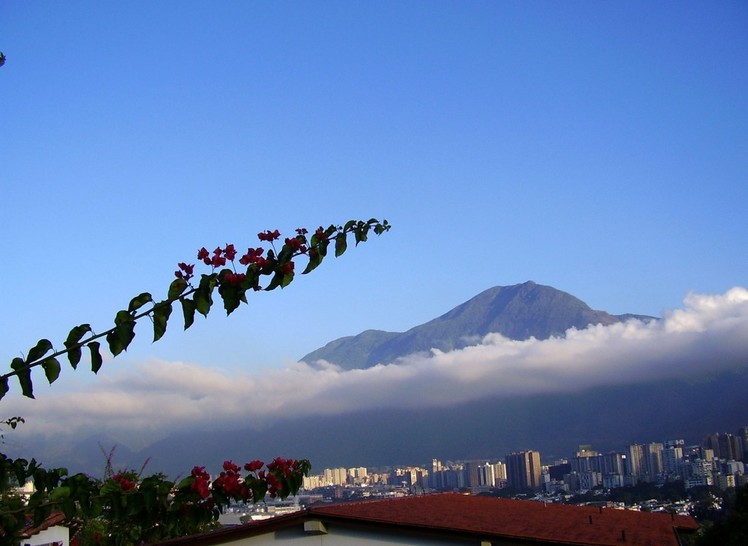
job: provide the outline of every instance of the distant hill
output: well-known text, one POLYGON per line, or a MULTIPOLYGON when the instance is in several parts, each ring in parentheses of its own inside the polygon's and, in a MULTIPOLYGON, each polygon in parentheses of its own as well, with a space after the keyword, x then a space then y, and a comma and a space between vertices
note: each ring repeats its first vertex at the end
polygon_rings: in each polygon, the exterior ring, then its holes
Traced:
MULTIPOLYGON (((113 458, 117 467, 138 469, 148 460, 146 474, 162 470, 173 477, 187 475, 194 464, 207 465, 210 471, 218 473, 224 460, 245 461, 256 458, 267 460, 279 456, 311 459, 315 473, 325 468, 411 464, 429 465, 432 458, 447 460, 502 459, 507 453, 523 449, 539 450, 545 462, 572 455, 580 444, 590 444, 599 451, 622 450, 629 444, 684 438, 688 444, 698 443, 704 435, 718 431, 735 433, 739 427, 748 426, 748 408, 744 397, 748 387, 747 367, 741 370, 638 384, 598 387, 577 392, 483 399, 449 406, 414 409, 383 408, 328 416, 308 415, 285 419, 260 429, 249 427, 238 429, 199 428, 173 434, 134 453, 120 443, 113 458)), ((3 450, 13 457, 46 452, 42 460, 46 467, 63 466, 74 472, 82 471, 100 475, 106 461, 101 449, 110 450, 117 442, 105 436, 86 439, 72 447, 54 446, 24 442, 24 446, 5 445, 3 450)))
POLYGON ((590 444, 599 451, 622 450, 629 444, 684 438, 688 444, 698 443, 705 434, 717 431, 735 432, 747 423, 748 415, 744 396, 748 385, 748 369, 696 378, 594 388, 579 392, 485 399, 451 406, 416 409, 381 408, 332 416, 303 416, 283 420, 261 430, 254 429, 201 431, 196 443, 195 432, 177 433, 144 449, 127 462, 137 469, 146 458, 152 457, 149 471, 162 470, 172 474, 187 473, 196 460, 217 472, 225 458, 245 461, 251 458, 267 459, 278 456, 311 459, 315 472, 334 467, 430 464, 432 457, 446 460, 503 459, 507 453, 523 449, 538 449, 545 461, 571 456, 581 444, 590 444))
POLYGON ((448 351, 476 344, 488 333, 498 333, 512 340, 523 340, 533 337, 540 339, 563 335, 570 328, 582 329, 591 324, 607 325, 633 318, 651 321, 655 318, 641 315, 612 315, 604 311, 593 310, 585 303, 572 295, 549 286, 540 285, 530 281, 522 284, 490 288, 441 316, 402 333, 368 330, 354 336, 340 338, 304 356, 301 360, 311 364, 319 360, 324 360, 346 369, 368 368, 380 363, 390 363, 401 357, 434 349, 448 351))

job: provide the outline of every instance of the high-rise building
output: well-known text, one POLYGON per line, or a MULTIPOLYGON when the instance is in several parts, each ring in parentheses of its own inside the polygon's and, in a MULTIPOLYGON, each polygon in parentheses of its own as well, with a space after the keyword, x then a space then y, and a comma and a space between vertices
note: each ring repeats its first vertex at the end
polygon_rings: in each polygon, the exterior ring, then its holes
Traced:
POLYGON ((646 474, 646 461, 644 453, 644 446, 639 444, 633 444, 628 447, 627 454, 627 471, 626 473, 630 483, 635 485, 639 480, 644 481, 646 474))
POLYGON ((602 473, 605 475, 614 475, 623 476, 625 473, 625 468, 624 464, 626 459, 622 454, 614 451, 612 451, 602 456, 602 473))
POLYGON ((743 458, 743 462, 748 462, 748 426, 738 429, 738 436, 740 439, 742 447, 743 458))
POLYGON ((480 481, 479 470, 484 461, 473 461, 465 461, 463 466, 465 486, 473 490, 477 489, 481 485, 480 481))
POLYGON ((663 464, 662 460, 663 444, 652 442, 644 446, 644 451, 646 460, 645 479, 649 482, 654 482, 658 481, 659 477, 663 472, 663 464))
POLYGON ((591 446, 587 445, 585 446, 581 446, 575 457, 571 462, 573 470, 578 473, 589 472, 601 472, 603 460, 601 455, 596 451, 591 449, 591 446))
POLYGON ((541 472, 540 455, 538 451, 528 450, 527 451, 515 452, 506 456, 507 479, 510 486, 519 490, 541 490, 541 472))
POLYGON ((707 436, 702 440, 702 447, 713 449, 715 458, 727 460, 742 460, 744 456, 743 444, 743 440, 742 436, 737 436, 727 433, 715 433, 707 436))
POLYGON ((662 458, 663 473, 667 479, 673 479, 680 476, 684 453, 683 450, 685 444, 684 440, 680 439, 678 440, 671 440, 665 441, 663 445, 662 458))
POLYGON ((495 482, 506 482, 507 478, 507 472, 505 463, 501 461, 498 461, 492 465, 494 468, 494 476, 495 482))

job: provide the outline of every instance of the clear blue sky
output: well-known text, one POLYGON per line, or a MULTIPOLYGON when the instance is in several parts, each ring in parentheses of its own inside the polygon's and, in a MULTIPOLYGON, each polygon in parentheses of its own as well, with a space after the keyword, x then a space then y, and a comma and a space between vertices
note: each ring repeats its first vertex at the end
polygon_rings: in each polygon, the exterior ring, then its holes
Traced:
POLYGON ((532 280, 570 292, 600 310, 660 315, 663 309, 680 307, 687 293, 720 293, 745 284, 748 270, 748 7, 745 2, 416 2, 144 2, 4 2, 0 3, 0 49, 8 58, 0 73, 0 240, 4 253, 0 349, 8 362, 43 336, 60 345, 71 326, 88 321, 99 331, 108 328, 115 312, 142 290, 163 296, 178 261, 193 261, 196 249, 234 242, 239 247, 255 246, 257 231, 341 223, 352 218, 387 218, 394 229, 278 292, 259 294, 228 320, 216 315, 182 334, 177 315, 164 340, 152 345, 144 328, 122 363, 158 358, 249 370, 276 368, 336 338, 371 328, 402 331, 441 314, 487 288, 532 280))

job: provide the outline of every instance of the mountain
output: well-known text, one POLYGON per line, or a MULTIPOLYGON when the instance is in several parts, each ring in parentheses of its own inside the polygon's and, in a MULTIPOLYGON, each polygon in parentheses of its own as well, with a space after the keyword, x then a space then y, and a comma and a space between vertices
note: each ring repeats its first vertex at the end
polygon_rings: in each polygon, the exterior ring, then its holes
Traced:
POLYGON ((449 351, 475 344, 488 333, 498 333, 512 340, 524 340, 529 338, 546 339, 555 336, 562 336, 570 328, 584 329, 591 324, 607 325, 633 318, 653 321, 653 317, 638 315, 612 315, 604 311, 593 310, 585 303, 572 295, 549 286, 540 285, 529 281, 522 284, 490 288, 439 317, 402 333, 368 330, 354 336, 340 338, 304 356, 301 360, 311 364, 319 360, 324 360, 346 369, 368 368, 380 363, 390 363, 401 357, 434 349, 449 351))
MULTIPOLYGON (((479 459, 496 460, 515 450, 538 449, 546 462, 573 454, 579 444, 592 444, 597 451, 622 450, 629 444, 682 438, 695 444, 706 434, 717 431, 734 431, 748 423, 748 361, 742 360, 729 369, 716 365, 707 372, 684 372, 676 378, 650 380, 632 375, 613 379, 610 384, 540 394, 504 393, 452 404, 446 394, 441 404, 413 408, 385 407, 352 410, 333 415, 319 415, 311 405, 308 412, 256 426, 232 427, 216 421, 210 426, 177 431, 139 451, 118 447, 114 462, 121 467, 139 468, 149 459, 148 472, 162 471, 172 476, 188 474, 194 464, 206 465, 214 473, 225 459, 244 462, 257 458, 267 460, 277 456, 311 459, 315 473, 323 468, 428 463, 433 458, 457 460, 479 459)), ((514 339, 559 337, 571 327, 582 328, 592 323, 610 324, 631 318, 655 320, 641 315, 615 315, 593 310, 576 298, 553 288, 528 282, 516 286, 491 288, 438 318, 403 333, 368 330, 356 336, 338 339, 303 358, 308 362, 321 358, 350 369, 367 367, 419 351, 464 347, 492 331, 514 339)), ((73 471, 99 472, 104 461, 102 448, 108 451, 115 443, 110 436, 97 436, 68 446, 57 443, 46 451, 45 466, 67 466, 73 471)), ((710 349, 703 358, 711 361, 719 358, 719 351, 710 349)), ((32 452, 44 452, 41 445, 32 452)))
POLYGON ((149 471, 162 470, 172 475, 188 473, 197 460, 216 472, 225 458, 243 461, 258 458, 267 460, 277 456, 311 459, 314 472, 336 467, 429 464, 432 458, 447 460, 501 459, 510 452, 525 449, 539 450, 545 461, 573 455, 580 444, 590 444, 599 451, 622 450, 629 444, 684 438, 688 444, 698 443, 704 435, 716 431, 735 431, 746 424, 747 414, 744 394, 748 388, 748 369, 679 380, 665 380, 639 384, 599 387, 578 392, 484 399, 450 406, 415 409, 384 408, 329 416, 304 416, 280 421, 265 429, 195 431, 175 434, 144 449, 127 462, 137 469, 150 457, 149 471))

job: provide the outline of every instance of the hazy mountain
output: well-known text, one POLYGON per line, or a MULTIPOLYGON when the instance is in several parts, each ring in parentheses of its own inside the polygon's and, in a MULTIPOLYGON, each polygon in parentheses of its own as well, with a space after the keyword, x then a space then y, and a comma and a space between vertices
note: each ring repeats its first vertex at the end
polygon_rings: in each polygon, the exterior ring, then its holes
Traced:
POLYGON ((456 405, 412 410, 387 408, 332 416, 305 416, 281 421, 263 430, 197 431, 172 435, 135 454, 129 463, 138 468, 146 458, 151 457, 150 470, 163 470, 172 474, 189 472, 193 464, 206 464, 215 471, 226 458, 244 462, 256 458, 267 459, 278 456, 311 459, 316 473, 324 468, 397 464, 428 464, 433 459, 503 459, 505 454, 522 449, 537 449, 546 461, 574 454, 579 444, 591 444, 598 450, 623 450, 628 444, 682 438, 689 443, 698 443, 705 434, 716 431, 735 432, 739 427, 748 425, 744 392, 748 389, 748 369, 691 379, 661 381, 644 384, 606 387, 566 394, 524 396, 506 399, 492 398, 456 405))
MULTIPOLYGON (((709 432, 731 431, 748 424, 748 407, 744 393, 748 390, 748 363, 742 355, 730 361, 730 368, 718 366, 726 354, 707 339, 705 350, 689 336, 689 355, 694 355, 706 365, 693 368, 684 352, 674 364, 679 371, 674 375, 611 375, 610 382, 582 388, 590 383, 567 383, 565 388, 524 395, 522 390, 495 393, 466 402, 450 402, 449 394, 427 406, 404 409, 377 397, 376 409, 339 410, 334 416, 317 414, 330 407, 318 400, 319 406, 298 410, 298 417, 277 417, 275 421, 239 429, 215 420, 211 427, 199 426, 175 433, 135 453, 122 446, 116 450, 115 464, 138 469, 149 458, 148 471, 164 471, 171 475, 186 474, 196 463, 216 472, 226 458, 242 463, 255 458, 266 460, 277 456, 311 459, 316 472, 326 467, 377 466, 392 464, 427 464, 432 459, 500 459, 513 450, 538 449, 546 461, 573 454, 579 444, 591 444, 598 450, 622 449, 630 443, 682 438, 693 444, 709 432)), ((401 334, 369 330, 357 336, 337 340, 303 358, 307 361, 322 358, 348 368, 364 367, 435 347, 444 351, 466 346, 492 331, 514 339, 546 338, 594 323, 610 324, 630 318, 652 319, 635 315, 614 316, 591 308, 567 293, 530 282, 519 285, 490 289, 436 319, 401 334)), ((102 446, 106 451, 114 445, 112 437, 102 436, 67 445, 41 446, 30 442, 5 448, 45 453, 45 466, 66 465, 73 471, 100 472, 104 461, 102 446)), ((423 387, 428 380, 428 368, 414 388, 423 387)), ((630 358, 646 360, 646 355, 632 350, 630 358)), ((337 375, 369 373, 335 371, 337 375)), ((654 359, 655 366, 663 366, 663 360, 654 359)))
POLYGON ((522 284, 488 289, 439 317, 402 333, 368 330, 355 336, 340 338, 304 356, 301 360, 308 363, 324 360, 346 369, 367 368, 380 363, 389 363, 400 357, 433 349, 448 351, 475 344, 488 333, 498 333, 512 340, 524 340, 529 338, 544 339, 554 336, 561 336, 571 327, 582 329, 591 324, 607 325, 632 318, 647 320, 654 318, 638 315, 612 315, 604 311, 593 310, 584 302, 569 294, 551 287, 529 281, 522 284))

